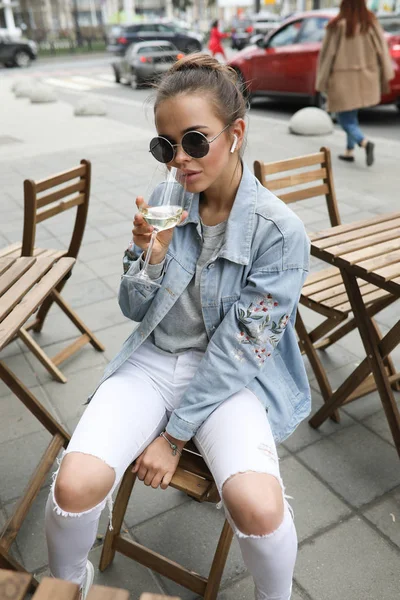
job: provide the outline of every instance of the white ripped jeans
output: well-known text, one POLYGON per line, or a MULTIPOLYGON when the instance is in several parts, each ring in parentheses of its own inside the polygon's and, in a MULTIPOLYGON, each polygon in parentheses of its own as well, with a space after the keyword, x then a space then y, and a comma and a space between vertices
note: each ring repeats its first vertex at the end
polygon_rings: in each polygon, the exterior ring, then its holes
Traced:
MULTIPOLYGON (((179 404, 183 393, 190 382, 202 357, 202 351, 189 351, 177 356, 164 354, 147 340, 120 369, 100 386, 77 426, 66 452, 80 452, 98 457, 115 470, 116 478, 109 496, 93 508, 81 513, 67 513, 58 506, 54 494, 55 476, 46 507, 46 530, 50 570, 53 576, 73 581, 82 585, 85 576, 87 556, 95 540, 101 512, 107 504, 112 508, 111 496, 129 465, 159 434, 166 426, 170 414, 179 404)), ((193 440, 210 468, 220 493, 226 480, 237 473, 255 472, 272 474, 282 484, 275 445, 265 409, 252 392, 245 388, 241 392, 234 394, 215 410, 199 429, 193 440)), ((247 535, 238 530, 224 505, 225 511, 238 539, 245 565, 254 578, 257 600, 290 600, 292 579, 297 550, 297 536, 290 509, 285 499, 284 518, 277 530, 265 536, 247 535)))

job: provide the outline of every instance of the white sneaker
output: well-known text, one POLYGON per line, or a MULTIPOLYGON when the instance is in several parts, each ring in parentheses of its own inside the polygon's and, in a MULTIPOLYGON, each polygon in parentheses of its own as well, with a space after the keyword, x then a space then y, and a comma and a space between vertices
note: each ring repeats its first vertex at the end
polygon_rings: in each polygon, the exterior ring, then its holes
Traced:
POLYGON ((81 600, 86 600, 89 591, 91 586, 92 586, 94 578, 94 569, 93 564, 89 561, 87 561, 86 568, 86 576, 81 592, 81 600))

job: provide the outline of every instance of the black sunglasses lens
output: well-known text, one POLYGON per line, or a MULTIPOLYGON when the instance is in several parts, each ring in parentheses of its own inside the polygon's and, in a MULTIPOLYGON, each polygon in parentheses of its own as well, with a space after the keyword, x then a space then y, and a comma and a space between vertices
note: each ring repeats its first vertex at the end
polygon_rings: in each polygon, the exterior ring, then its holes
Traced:
POLYGON ((174 151, 173 147, 168 140, 160 137, 156 137, 151 140, 150 145, 150 151, 156 160, 162 163, 168 163, 172 161, 174 156, 174 151))
POLYGON ((189 132, 184 135, 181 142, 183 150, 190 156, 193 158, 200 158, 204 157, 208 154, 209 150, 209 143, 205 136, 202 133, 193 131, 195 132, 189 132))

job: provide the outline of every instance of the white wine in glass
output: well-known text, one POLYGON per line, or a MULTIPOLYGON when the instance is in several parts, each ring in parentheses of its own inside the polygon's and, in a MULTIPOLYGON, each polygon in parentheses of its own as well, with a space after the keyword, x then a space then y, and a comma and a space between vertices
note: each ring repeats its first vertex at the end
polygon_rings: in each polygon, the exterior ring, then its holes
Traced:
POLYGON ((153 226, 153 230, 148 248, 147 248, 143 267, 139 273, 135 275, 124 275, 137 283, 145 284, 151 288, 158 288, 162 286, 155 282, 148 275, 147 269, 151 256, 154 243, 158 233, 165 230, 175 227, 180 221, 184 208, 186 198, 184 182, 184 177, 180 176, 178 169, 172 166, 168 173, 166 181, 161 184, 161 189, 156 193, 152 195, 149 201, 149 205, 143 206, 139 209, 144 218, 149 225, 153 226))

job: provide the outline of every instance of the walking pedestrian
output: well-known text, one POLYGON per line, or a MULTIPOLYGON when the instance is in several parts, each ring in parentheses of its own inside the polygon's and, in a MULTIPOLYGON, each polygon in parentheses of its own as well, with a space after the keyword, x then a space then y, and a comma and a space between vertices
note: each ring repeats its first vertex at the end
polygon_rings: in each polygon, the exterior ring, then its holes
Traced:
POLYGON ((209 42, 208 47, 211 52, 214 58, 217 54, 221 54, 226 61, 226 55, 223 47, 220 41, 230 35, 228 33, 224 33, 219 30, 219 23, 217 19, 212 23, 209 42))
POLYGON ((339 14, 329 22, 319 58, 316 86, 317 90, 327 94, 329 111, 337 113, 337 120, 347 135, 347 147, 344 154, 339 155, 339 159, 348 162, 355 162, 354 149, 356 144, 365 149, 367 166, 371 166, 374 161, 374 143, 365 136, 359 127, 358 116, 359 109, 379 104, 381 95, 389 91, 389 81, 395 76, 388 48, 383 31, 375 15, 368 9, 364 0, 342 0, 339 14))
MULTIPOLYGON (((149 276, 161 287, 153 289, 130 278, 140 272, 153 229, 138 212, 133 223, 134 252, 129 251, 129 268, 121 283, 118 300, 124 315, 139 324, 108 367, 76 429, 51 487, 46 509, 46 531, 51 575, 81 584, 84 599, 93 580, 93 568, 87 556, 95 539, 100 515, 129 465, 135 460, 134 471, 147 486, 167 488, 177 467, 181 451, 188 440, 193 439, 213 474, 225 511, 239 542, 245 565, 254 578, 257 600, 290 600, 297 542, 292 512, 285 496, 279 466, 276 444, 289 436, 310 411, 310 391, 295 332, 296 309, 309 264, 309 242, 301 220, 258 181, 241 158, 245 137, 245 101, 235 71, 206 54, 191 54, 176 62, 163 77, 157 91, 154 110, 157 135, 149 146, 155 159, 182 172, 190 197, 180 225, 158 233, 150 259, 149 276)), ((137 198, 138 207, 145 199, 137 198)))

